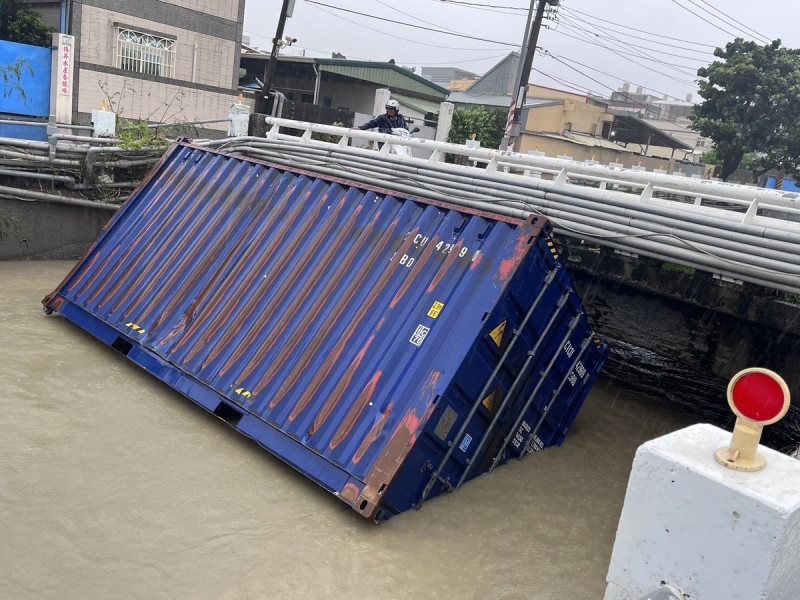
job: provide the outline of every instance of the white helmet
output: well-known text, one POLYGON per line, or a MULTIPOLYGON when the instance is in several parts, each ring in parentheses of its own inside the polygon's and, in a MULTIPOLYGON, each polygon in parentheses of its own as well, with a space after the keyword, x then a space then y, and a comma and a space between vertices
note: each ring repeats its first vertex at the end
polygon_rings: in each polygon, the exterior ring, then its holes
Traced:
POLYGON ((386 103, 385 108, 388 109, 392 108, 393 109, 397 111, 399 111, 399 104, 397 100, 391 99, 386 103))

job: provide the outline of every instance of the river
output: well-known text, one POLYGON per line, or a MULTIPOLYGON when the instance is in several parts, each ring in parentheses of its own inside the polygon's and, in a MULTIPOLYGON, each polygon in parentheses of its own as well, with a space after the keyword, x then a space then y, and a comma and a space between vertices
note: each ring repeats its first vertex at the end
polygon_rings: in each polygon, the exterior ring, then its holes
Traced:
POLYGON ((58 315, 44 316, 40 302, 69 273, 71 262, 0 262, 0 471, 0 599, 78 600, 114 598, 269 599, 447 598, 476 599, 598 600, 601 596, 634 451, 642 442, 692 423, 694 417, 673 412, 653 399, 638 397, 607 378, 600 378, 563 445, 508 464, 465 485, 461 490, 375 526, 300 474, 58 315))

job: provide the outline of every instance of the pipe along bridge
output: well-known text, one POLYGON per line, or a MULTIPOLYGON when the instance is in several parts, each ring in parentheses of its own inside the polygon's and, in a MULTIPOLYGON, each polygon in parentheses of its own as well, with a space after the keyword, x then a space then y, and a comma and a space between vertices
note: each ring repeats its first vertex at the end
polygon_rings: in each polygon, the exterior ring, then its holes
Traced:
MULTIPOLYGON (((546 216, 553 225, 555 246, 565 259, 595 327, 613 350, 605 371, 649 393, 693 410, 709 410, 711 422, 727 418, 724 402, 727 379, 743 368, 760 365, 781 372, 797 399, 800 395, 800 194, 670 174, 496 150, 476 148, 425 139, 404 139, 386 134, 266 117, 266 137, 243 137, 203 142, 206 146, 294 168, 473 209, 523 219, 533 214, 546 216), (411 155, 395 154, 392 145, 407 146, 411 155)), ((800 417, 784 419, 800 432, 800 417)))
POLYGON ((711 273, 722 281, 747 282, 793 294, 800 293, 800 195, 791 193, 700 179, 619 168, 569 160, 479 148, 422 139, 403 139, 392 135, 266 117, 268 131, 265 138, 248 137, 209 142, 204 145, 276 163, 471 208, 523 219, 534 213, 548 217, 559 235, 612 249, 624 255, 644 256, 711 273), (413 156, 399 156, 390 151, 392 144, 410 147, 413 156), (359 141, 385 144, 379 151, 352 146, 359 141), (469 165, 445 163, 448 155, 469 165), (339 139, 338 143, 314 139, 321 136, 339 139), (290 135, 286 129, 303 135, 290 135))

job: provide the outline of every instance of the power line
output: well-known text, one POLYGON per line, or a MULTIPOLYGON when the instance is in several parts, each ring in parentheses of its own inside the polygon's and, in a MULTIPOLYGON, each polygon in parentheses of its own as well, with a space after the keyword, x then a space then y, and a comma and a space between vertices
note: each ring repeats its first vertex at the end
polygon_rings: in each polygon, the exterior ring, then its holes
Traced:
POLYGON ((632 45, 615 40, 610 42, 611 45, 607 45, 600 40, 601 36, 594 32, 589 31, 584 28, 573 25, 564 21, 562 25, 577 35, 571 35, 558 29, 553 31, 567 37, 605 49, 625 58, 625 55, 633 56, 666 66, 683 75, 691 74, 680 69, 691 69, 691 67, 669 63, 646 53, 632 45), (624 50, 623 48, 631 49, 635 51, 624 50))
MULTIPOLYGON (((490 56, 476 57, 469 59, 458 61, 432 62, 420 62, 413 60, 406 60, 402 59, 397 61, 399 62, 422 66, 447 66, 457 64, 471 63, 476 61, 493 60, 506 56, 506 53, 498 55, 494 54, 490 56)), ((317 53, 324 56, 332 54, 335 51, 330 49, 326 50, 309 47, 294 43, 293 47, 317 53)), ((368 61, 372 58, 354 56, 351 59, 358 60, 368 61)), ((264 37, 249 31, 243 30, 247 33, 260 37, 264 37)))
MULTIPOLYGON (((559 58, 578 65, 614 79, 620 80, 625 79, 618 76, 602 71, 573 59, 562 56, 557 58, 559 58)), ((680 98, 663 92, 658 90, 652 89, 634 82, 631 82, 632 84, 660 95, 680 101, 684 101, 680 98)), ((550 56, 555 59, 556 56, 549 52, 545 52, 545 54, 550 56)), ((615 91, 620 92, 620 90, 612 90, 615 91)))
MULTIPOLYGON (((682 84, 694 86, 696 83, 686 81, 656 70, 629 57, 625 54, 632 54, 620 51, 593 40, 588 40, 555 30, 557 33, 573 39, 601 47, 619 56, 625 60, 629 61, 652 72, 682 84)), ((651 58, 649 59, 654 62, 675 68, 657 59, 651 58)), ((632 55, 642 58, 649 58, 639 55, 634 54, 632 55)))
MULTIPOLYGON (((502 6, 461 1, 457 0, 435 0, 439 2, 460 5, 470 8, 484 9, 499 9, 506 10, 523 11, 527 12, 528 9, 522 7, 506 6, 502 6)), ((500 12, 499 10, 495 10, 491 12, 500 12)), ((500 13, 503 14, 511 14, 509 13, 500 13)))
POLYGON ((689 8, 681 4, 676 0, 672 0, 673 3, 715 28, 735 38, 740 37, 736 34, 728 31, 706 19, 702 16, 693 11, 689 8))
POLYGON ((419 18, 414 15, 407 13, 396 8, 391 5, 386 3, 381 0, 373 0, 378 3, 392 10, 401 14, 415 19, 416 20, 429 25, 435 25, 440 27, 450 32, 459 33, 454 30, 448 28, 435 23, 432 23, 419 18))
MULTIPOLYGON (((622 41, 617 38, 592 32, 586 32, 589 34, 600 39, 610 40, 618 42, 641 51, 647 51, 658 52, 663 55, 676 57, 707 64, 707 60, 695 57, 691 57, 666 51, 655 48, 638 46, 634 44, 622 41)), ((694 67, 690 67, 681 65, 674 65, 664 62, 666 64, 683 68, 691 69, 694 67)), ((566 22, 564 24, 571 27, 581 29, 579 26, 566 22)))
POLYGON ((588 94, 601 99, 605 99, 602 94, 593 90, 578 85, 573 82, 551 75, 542 71, 537 68, 533 68, 532 70, 558 83, 559 85, 576 90, 582 95, 588 94))
MULTIPOLYGON (((640 36, 633 35, 626 32, 616 31, 611 30, 614 33, 618 33, 627 37, 641 40, 647 42, 659 44, 663 46, 682 49, 688 52, 693 52, 707 57, 710 53, 706 50, 695 50, 681 45, 673 44, 650 39, 640 36)), ((660 52, 672 56, 698 61, 702 59, 667 52, 658 48, 648 48, 644 49, 660 52)), ((599 27, 582 18, 577 16, 565 15, 569 19, 574 19, 578 22, 603 32, 599 27)), ((604 38, 609 36, 600 36, 604 38)), ((608 38, 611 39, 619 39, 617 38, 608 38)))
POLYGON ((653 63, 663 65, 682 75, 694 76, 695 72, 694 67, 669 63, 658 58, 643 51, 635 45, 618 40, 613 44, 616 48, 605 44, 598 40, 596 34, 593 33, 567 23, 563 23, 566 27, 578 34, 579 37, 572 36, 562 31, 556 30, 556 32, 570 38, 597 46, 615 54, 622 58, 647 69, 652 72, 686 85, 694 85, 694 82, 688 82, 684 80, 678 79, 674 76, 663 73, 634 60, 630 56, 646 60, 653 63), (634 51, 632 52, 623 50, 619 47, 626 47, 634 51), (690 71, 682 70, 689 69, 690 71))
MULTIPOLYGON (((680 74, 685 75, 693 76, 696 71, 695 67, 666 62, 657 57, 647 53, 637 44, 628 42, 612 36, 605 36, 613 46, 627 48, 634 51, 632 52, 619 51, 623 54, 628 54, 654 62, 668 67, 680 74)), ((569 23, 564 23, 564 25, 588 40, 591 43, 596 44, 603 48, 611 50, 611 48, 598 41, 601 35, 569 23)), ((589 26, 602 31, 596 26, 589 24, 589 26)))
POLYGON ((761 34, 755 30, 735 19, 721 10, 717 8, 705 0, 700 1, 713 9, 721 14, 726 18, 741 26, 745 29, 751 32, 761 39, 767 43, 771 42, 770 38, 761 34))
POLYGON ((617 91, 611 87, 584 73, 568 64, 562 60, 558 57, 552 54, 548 50, 543 53, 548 56, 570 69, 576 72, 604 88, 611 90, 612 92, 617 91))
POLYGON ((611 21, 562 5, 561 9, 570 12, 577 13, 598 21, 616 26, 623 29, 630 30, 661 38, 702 46, 714 49, 718 46, 711 44, 707 44, 659 34, 636 28, 619 24, 619 23, 611 21))
POLYGON ((351 20, 336 14, 323 8, 315 7, 319 10, 334 17, 360 27, 367 29, 371 31, 380 33, 383 35, 411 43, 428 47, 464 51, 490 51, 493 49, 487 48, 467 48, 443 46, 421 42, 392 34, 351 20))
POLYGON ((442 34, 492 43, 516 48, 519 45, 510 43, 459 33, 438 29, 414 25, 370 14, 338 7, 313 0, 306 0, 306 3, 313 5, 326 7, 331 9, 358 15, 387 22, 429 31, 442 34))

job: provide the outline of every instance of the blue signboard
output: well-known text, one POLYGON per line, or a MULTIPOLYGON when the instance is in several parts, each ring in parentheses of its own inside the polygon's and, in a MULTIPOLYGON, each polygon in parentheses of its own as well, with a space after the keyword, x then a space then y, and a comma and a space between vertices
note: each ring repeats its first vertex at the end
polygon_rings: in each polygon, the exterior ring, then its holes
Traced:
POLYGON ((0 41, 0 67, 7 77, 0 77, 0 114, 40 117, 48 117, 50 110, 51 59, 52 49, 5 41, 0 41), (15 71, 14 67, 18 68, 18 75, 15 71))
MULTIPOLYGON (((792 179, 786 178, 781 180, 780 189, 784 191, 795 192, 800 192, 797 182, 792 179)), ((765 187, 767 188, 776 189, 778 186, 778 180, 774 177, 770 176, 767 179, 765 187)))

